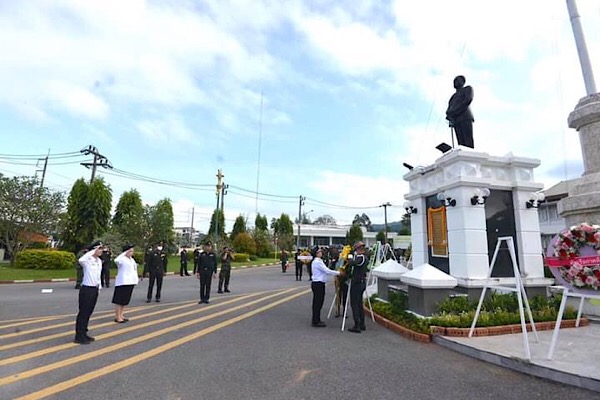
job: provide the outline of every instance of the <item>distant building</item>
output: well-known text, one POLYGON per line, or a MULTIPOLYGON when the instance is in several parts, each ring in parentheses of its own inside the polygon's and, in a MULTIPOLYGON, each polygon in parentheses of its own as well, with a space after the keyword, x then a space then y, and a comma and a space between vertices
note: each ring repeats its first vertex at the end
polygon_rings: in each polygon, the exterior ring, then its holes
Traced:
POLYGON ((181 245, 189 245, 193 246, 199 242, 201 238, 201 235, 199 231, 191 227, 174 227, 174 231, 177 243, 181 245))
POLYGON ((578 178, 560 182, 546 190, 543 191, 545 197, 545 201, 539 204, 538 213, 542 243, 542 248, 546 250, 552 238, 562 230, 566 228, 566 224, 565 219, 560 217, 557 210, 557 205, 560 200, 568 196, 569 189, 579 182, 581 178, 578 178))
MULTIPOLYGON (((341 245, 345 244, 346 235, 351 226, 328 226, 322 225, 300 224, 300 247, 303 248, 314 246, 318 246, 341 245)), ((403 236, 399 235, 395 232, 388 231, 387 236, 389 242, 393 243, 393 248, 407 248, 410 243, 410 236, 403 236)), ((375 238, 378 232, 367 232, 366 227, 361 227, 363 234, 363 241, 366 246, 372 246, 375 242, 375 238)), ((294 229, 293 233, 296 238, 298 234, 298 225, 294 223, 294 229)))

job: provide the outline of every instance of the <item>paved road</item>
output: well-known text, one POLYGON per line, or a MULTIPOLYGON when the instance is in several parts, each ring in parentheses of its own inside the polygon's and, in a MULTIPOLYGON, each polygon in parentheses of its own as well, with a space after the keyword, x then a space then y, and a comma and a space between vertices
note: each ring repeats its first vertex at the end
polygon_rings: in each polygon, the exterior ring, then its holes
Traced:
MULTIPOLYGON (((545 381, 481 362, 433 344, 421 344, 407 340, 369 321, 366 333, 356 334, 340 331, 341 319, 331 319, 326 328, 310 328, 310 296, 308 281, 296 282, 292 273, 282 274, 277 266, 233 271, 231 294, 219 295, 213 292, 210 305, 197 305, 198 285, 196 278, 173 276, 165 279, 162 303, 145 304, 146 280, 137 287, 127 314, 132 320, 125 324, 114 324, 111 304, 112 288, 102 291, 96 311, 90 324, 90 334, 98 339, 89 346, 72 344, 77 295, 72 283, 0 285, 0 398, 5 399, 154 399, 441 399, 554 399, 587 400, 598 397, 597 393, 545 381), (41 289, 52 289, 52 293, 43 294, 41 289)), ((332 299, 332 287, 328 286, 324 315, 332 299)))

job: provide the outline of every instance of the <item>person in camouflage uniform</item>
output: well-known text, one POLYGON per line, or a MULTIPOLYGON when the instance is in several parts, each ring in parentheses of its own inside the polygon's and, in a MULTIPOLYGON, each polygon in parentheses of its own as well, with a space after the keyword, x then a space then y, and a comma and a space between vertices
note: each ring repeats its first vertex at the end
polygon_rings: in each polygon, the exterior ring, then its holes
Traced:
POLYGON ((221 257, 221 267, 219 275, 218 289, 218 293, 224 293, 222 292, 230 293, 229 287, 229 283, 231 271, 231 262, 233 259, 233 252, 231 248, 227 247, 226 246, 221 257), (224 292, 223 289, 223 283, 224 285, 224 292))

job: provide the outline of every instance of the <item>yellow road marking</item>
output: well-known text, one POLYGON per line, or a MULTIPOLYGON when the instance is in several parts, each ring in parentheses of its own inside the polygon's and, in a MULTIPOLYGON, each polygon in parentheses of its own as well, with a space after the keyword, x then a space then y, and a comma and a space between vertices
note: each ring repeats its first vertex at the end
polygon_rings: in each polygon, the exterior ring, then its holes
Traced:
POLYGON ((136 338, 125 341, 97 350, 74 357, 61 361, 11 375, 0 379, 0 387, 9 384, 44 373, 96 357, 105 355, 109 353, 131 345, 134 345, 167 333, 221 316, 289 292, 296 289, 292 288, 259 299, 206 316, 161 329, 136 338))
MULTIPOLYGON (((56 334, 48 335, 41 338, 34 338, 4 345, 0 345, 0 351, 4 350, 17 348, 31 344, 47 341, 62 337, 68 336, 73 334, 73 332, 62 332, 56 334)), ((187 304, 171 308, 163 308, 160 310, 138 316, 138 318, 146 318, 151 316, 158 315, 197 305, 195 301, 191 303, 188 300, 187 304)), ((249 295, 236 295, 236 298, 230 301, 217 303, 214 305, 202 309, 211 309, 217 306, 228 304, 237 300, 266 293, 267 292, 259 292, 249 295)), ((92 329, 97 329, 109 326, 113 326, 115 322, 108 322, 89 327, 92 329)), ((50 328, 39 328, 45 330, 65 326, 72 325, 72 321, 68 323, 54 325, 50 328)), ((189 314, 198 312, 198 309, 191 312, 178 315, 180 316, 189 315, 189 314)), ((130 328, 120 330, 120 332, 125 332, 131 330, 130 328)), ((146 323, 142 325, 135 325, 136 327, 147 326, 148 324, 146 323)), ((0 360, 0 365, 6 365, 5 361, 0 360)), ((26 331, 19 334, 31 333, 31 331, 26 331)), ((60 346, 56 351, 62 350, 64 348, 60 346)), ((111 336, 102 336, 106 338, 111 336)), ((94 319, 98 319, 101 317, 93 318, 94 319)), ((13 336, 17 335, 11 334, 13 336)))
MULTIPOLYGON (((220 306, 225 305, 248 298, 264 294, 264 292, 257 293, 248 295, 210 306, 158 320, 155 320, 140 324, 138 324, 104 334, 96 336, 96 340, 106 339, 114 336, 118 336, 128 332, 137 330, 154 325, 190 315, 199 313, 220 306)), ((78 344, 70 343, 66 343, 48 348, 0 360, 0 366, 6 365, 19 362, 57 352, 66 349, 79 346, 78 344)), ((59 337, 68 336, 72 336, 74 332, 64 332, 46 337, 42 340, 47 340, 59 337)), ((39 342, 41 340, 35 339, 17 343, 18 347, 22 346, 26 342, 26 344, 39 342)), ((106 326, 115 326, 114 322, 111 323, 101 324, 95 327, 106 326)), ((0 347, 0 349, 10 348, 10 345, 0 347)), ((181 307, 177 307, 169 310, 175 310, 181 307)))
POLYGON ((287 298, 279 300, 244 314, 219 323, 195 333, 150 350, 127 359, 96 370, 49 387, 33 393, 23 396, 14 400, 38 400, 50 396, 100 377, 130 366, 155 356, 179 346, 231 325, 301 296, 310 292, 308 289, 287 298))
MULTIPOLYGON (((37 317, 25 319, 8 321, 1 321, 4 322, 15 322, 9 324, 0 326, 0 329, 5 329, 24 325, 28 325, 33 323, 44 322, 51 320, 59 319, 60 317, 51 316, 47 316, 45 317, 37 317)), ((1 335, 0 338, 2 337, 1 335)))

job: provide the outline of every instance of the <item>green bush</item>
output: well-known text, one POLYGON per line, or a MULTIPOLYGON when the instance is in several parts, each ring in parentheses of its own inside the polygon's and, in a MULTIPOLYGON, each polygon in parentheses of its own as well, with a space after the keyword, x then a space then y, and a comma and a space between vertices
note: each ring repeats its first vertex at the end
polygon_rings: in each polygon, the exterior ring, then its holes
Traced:
POLYGON ((133 257, 137 264, 143 266, 145 254, 144 252, 134 252, 133 257))
POLYGON ((468 297, 464 296, 457 296, 453 297, 449 297, 438 304, 438 311, 443 314, 450 313, 457 314, 462 312, 476 309, 476 305, 469 301, 468 297))
POLYGON ((73 253, 65 251, 59 251, 39 250, 34 249, 30 250, 25 250, 17 254, 14 267, 24 269, 48 269, 52 270, 69 269, 74 269, 76 264, 76 259, 73 253))
POLYGON ((249 258, 250 261, 254 261, 258 260, 258 257, 255 255, 250 255, 249 258))
POLYGON ((246 253, 234 253, 233 261, 236 262, 248 262, 249 260, 249 255, 246 253))

